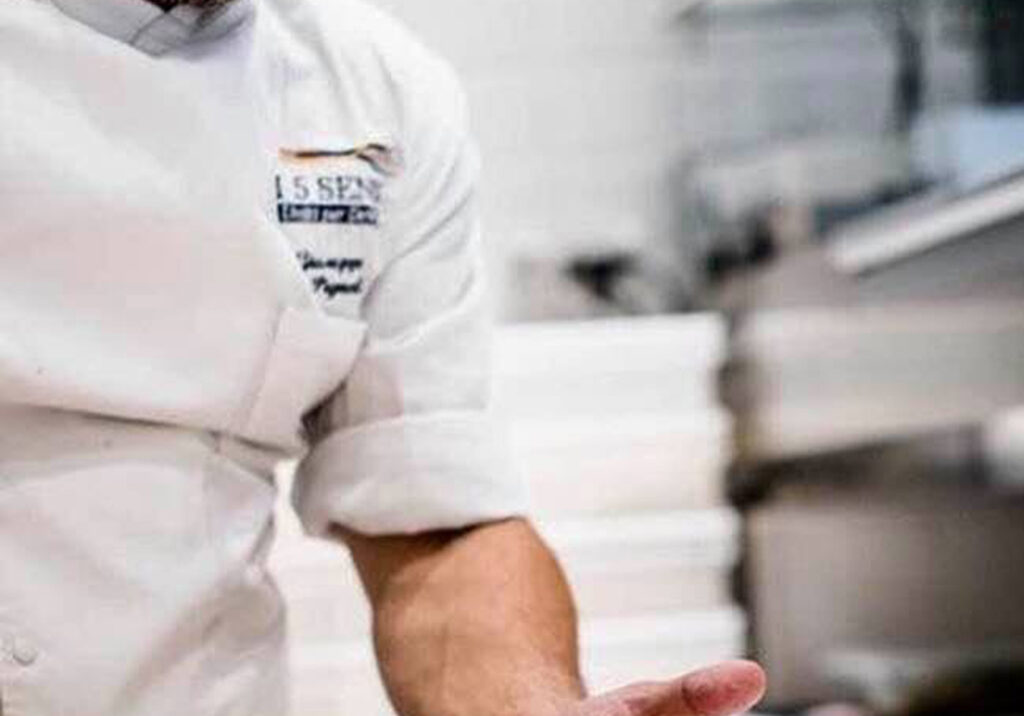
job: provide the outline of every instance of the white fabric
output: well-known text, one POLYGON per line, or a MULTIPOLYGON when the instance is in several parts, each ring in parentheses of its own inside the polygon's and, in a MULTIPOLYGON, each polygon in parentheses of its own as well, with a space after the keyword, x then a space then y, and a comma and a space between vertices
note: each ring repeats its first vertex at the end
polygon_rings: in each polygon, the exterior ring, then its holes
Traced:
POLYGON ((132 0, 16 0, 0 3, 0 692, 3 715, 283 714, 282 625, 279 596, 262 568, 272 532, 273 468, 282 457, 302 457, 294 500, 308 531, 320 535, 332 521, 366 532, 409 532, 457 526, 523 512, 524 499, 489 422, 488 336, 475 210, 476 159, 468 141, 463 97, 449 69, 386 17, 354 0, 248 0, 208 13, 180 9, 169 15, 132 0))

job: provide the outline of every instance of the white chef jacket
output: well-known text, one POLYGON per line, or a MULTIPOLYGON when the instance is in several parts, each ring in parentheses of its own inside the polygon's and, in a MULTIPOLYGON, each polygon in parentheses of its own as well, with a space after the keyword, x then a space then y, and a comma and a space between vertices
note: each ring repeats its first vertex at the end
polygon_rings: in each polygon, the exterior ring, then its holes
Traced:
POLYGON ((0 3, 0 694, 3 716, 283 715, 282 603, 264 565, 272 534, 273 469, 283 457, 302 456, 292 500, 309 533, 322 534, 332 521, 368 533, 408 532, 459 526, 523 512, 523 490, 507 468, 488 416, 487 335, 474 196, 476 161, 467 137, 464 100, 450 70, 387 17, 355 0, 241 0, 206 12, 183 7, 167 13, 139 0, 5 0, 0 3))

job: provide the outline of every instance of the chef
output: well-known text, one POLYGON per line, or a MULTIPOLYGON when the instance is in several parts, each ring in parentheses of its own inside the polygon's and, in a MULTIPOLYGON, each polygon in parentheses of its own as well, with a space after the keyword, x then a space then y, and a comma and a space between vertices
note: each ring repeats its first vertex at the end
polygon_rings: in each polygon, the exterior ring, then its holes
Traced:
POLYGON ((6 0, 0 4, 0 708, 3 716, 283 716, 286 712, 282 602, 264 566, 273 535, 274 470, 284 458, 301 457, 292 499, 308 533, 350 548, 373 606, 376 649, 390 696, 402 716, 716 716, 745 709, 759 697, 764 676, 754 664, 732 661, 667 682, 638 684, 606 695, 586 697, 577 672, 574 609, 559 568, 527 522, 521 486, 510 472, 488 417, 487 320, 478 241, 475 156, 467 135, 465 101, 451 71, 392 20, 355 0, 204 0, 182 3, 135 0, 6 0))

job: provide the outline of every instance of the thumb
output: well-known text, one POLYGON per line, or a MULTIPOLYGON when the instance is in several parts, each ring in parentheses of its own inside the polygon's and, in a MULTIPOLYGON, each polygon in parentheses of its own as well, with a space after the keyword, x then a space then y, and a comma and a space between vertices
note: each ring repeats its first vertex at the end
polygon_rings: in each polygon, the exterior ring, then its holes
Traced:
MULTIPOLYGON (((612 700, 618 708, 607 709, 613 713, 623 713, 632 716, 726 716, 746 711, 759 701, 765 689, 765 674, 759 665, 748 661, 729 661, 696 671, 670 681, 636 684, 611 692, 598 700, 612 700)), ((606 709, 596 709, 600 713, 606 709)))
POLYGON ((761 699, 765 690, 766 678, 761 666, 749 661, 729 661, 688 674, 675 681, 677 697, 686 710, 667 709, 666 716, 674 716, 686 713, 698 716, 721 716, 747 711, 761 699))

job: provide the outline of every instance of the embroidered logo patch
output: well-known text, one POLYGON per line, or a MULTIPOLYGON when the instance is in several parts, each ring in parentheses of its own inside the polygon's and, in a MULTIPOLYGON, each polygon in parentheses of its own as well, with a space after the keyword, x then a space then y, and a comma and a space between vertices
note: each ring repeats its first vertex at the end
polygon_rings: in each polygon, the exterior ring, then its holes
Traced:
POLYGON ((279 223, 342 224, 361 226, 377 226, 380 220, 384 179, 397 171, 400 163, 395 151, 379 144, 368 145, 342 150, 328 150, 312 149, 294 150, 282 149, 279 153, 279 170, 274 182, 279 223))

